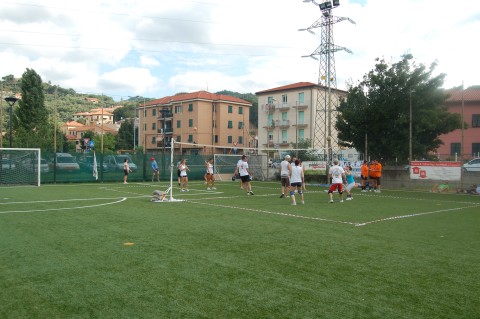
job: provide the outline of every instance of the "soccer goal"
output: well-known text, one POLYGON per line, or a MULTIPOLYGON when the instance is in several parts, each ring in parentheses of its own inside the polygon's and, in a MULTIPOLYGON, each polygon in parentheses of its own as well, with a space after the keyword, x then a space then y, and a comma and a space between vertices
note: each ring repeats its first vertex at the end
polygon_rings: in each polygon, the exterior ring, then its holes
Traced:
POLYGON ((0 156, 1 160, 0 173, 0 186, 23 185, 29 185, 40 186, 41 182, 41 174, 48 171, 48 165, 46 161, 41 158, 41 149, 17 148, 0 148, 0 156))

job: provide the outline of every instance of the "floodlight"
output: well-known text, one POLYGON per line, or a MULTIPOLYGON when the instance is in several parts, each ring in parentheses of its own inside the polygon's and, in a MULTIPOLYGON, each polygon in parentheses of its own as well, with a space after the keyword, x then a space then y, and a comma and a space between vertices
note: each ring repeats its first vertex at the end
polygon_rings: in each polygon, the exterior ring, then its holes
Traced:
POLYGON ((332 8, 332 4, 330 0, 329 0, 325 2, 324 3, 326 7, 326 9, 331 9, 332 8))
POLYGON ((338 7, 340 5, 340 1, 338 0, 333 0, 333 5, 334 7, 338 7))
POLYGON ((326 10, 326 3, 321 3, 319 6, 320 10, 322 11, 326 10))

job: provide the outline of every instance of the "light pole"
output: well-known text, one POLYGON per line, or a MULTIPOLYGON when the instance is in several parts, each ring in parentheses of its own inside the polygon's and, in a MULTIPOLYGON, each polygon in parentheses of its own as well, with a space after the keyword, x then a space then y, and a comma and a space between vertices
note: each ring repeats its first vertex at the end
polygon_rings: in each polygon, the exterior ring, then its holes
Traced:
POLYGON ((296 157, 298 160, 298 101, 296 101, 295 116, 296 121, 295 128, 295 143, 296 153, 296 157))
POLYGON ((5 100, 9 105, 10 106, 9 113, 10 117, 9 122, 9 132, 10 130, 9 139, 9 147, 12 148, 12 113, 14 104, 19 100, 15 97, 6 97, 5 100))
POLYGON ((412 93, 410 90, 409 95, 409 160, 411 163, 412 159, 412 93))

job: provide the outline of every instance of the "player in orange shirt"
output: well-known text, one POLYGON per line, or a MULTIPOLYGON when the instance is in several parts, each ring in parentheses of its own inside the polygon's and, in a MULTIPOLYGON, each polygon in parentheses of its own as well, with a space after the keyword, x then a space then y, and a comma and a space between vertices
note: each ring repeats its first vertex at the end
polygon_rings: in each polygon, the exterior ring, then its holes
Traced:
POLYGON ((366 187, 366 183, 369 176, 369 173, 368 164, 366 160, 365 159, 363 163, 361 166, 361 192, 367 192, 366 187))
POLYGON ((374 192, 380 193, 381 183, 382 169, 382 165, 376 160, 374 160, 370 168, 371 170, 370 175, 373 179, 375 181, 374 192))

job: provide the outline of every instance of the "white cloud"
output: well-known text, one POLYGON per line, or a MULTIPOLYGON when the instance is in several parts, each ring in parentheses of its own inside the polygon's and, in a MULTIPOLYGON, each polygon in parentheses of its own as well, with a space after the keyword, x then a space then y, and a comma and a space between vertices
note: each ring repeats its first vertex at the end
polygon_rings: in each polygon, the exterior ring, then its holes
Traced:
MULTIPOLYGON (((297 30, 309 26, 320 18, 320 11, 314 5, 298 0, 245 0, 241 1, 215 0, 202 1, 180 0, 173 1, 133 0, 86 0, 81 3, 49 0, 28 3, 0 3, 0 69, 4 76, 10 74, 18 77, 28 68, 33 68, 47 81, 77 90, 116 96, 141 95, 152 97, 161 97, 181 91, 193 91, 207 88, 212 92, 225 89, 243 92, 253 92, 299 81, 316 82, 318 75, 318 62, 300 57, 312 53, 319 45, 321 30, 316 28, 316 36, 297 30)), ((333 11, 335 15, 352 18, 356 25, 343 21, 334 25, 334 44, 350 49, 353 54, 340 51, 335 54, 337 86, 344 89, 346 80, 359 81, 374 65, 376 56, 397 62, 406 51, 412 53, 418 62, 428 64, 438 60, 437 73, 447 73, 445 87, 457 86, 462 80, 468 85, 480 84, 477 79, 475 34, 480 27, 480 2, 465 0, 456 1, 453 6, 439 4, 437 0, 405 0, 398 2, 379 0, 342 0, 340 6, 333 11)))

